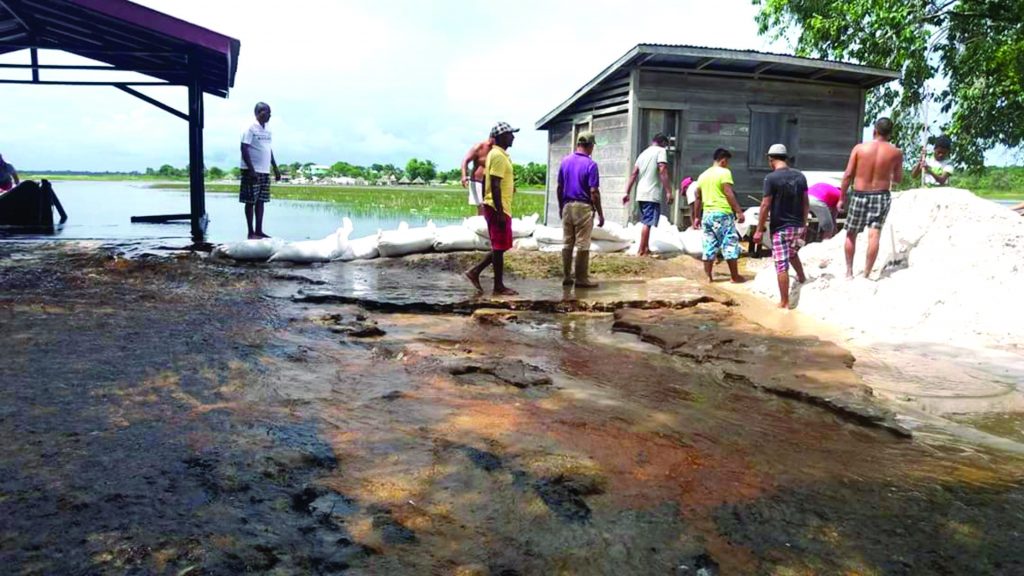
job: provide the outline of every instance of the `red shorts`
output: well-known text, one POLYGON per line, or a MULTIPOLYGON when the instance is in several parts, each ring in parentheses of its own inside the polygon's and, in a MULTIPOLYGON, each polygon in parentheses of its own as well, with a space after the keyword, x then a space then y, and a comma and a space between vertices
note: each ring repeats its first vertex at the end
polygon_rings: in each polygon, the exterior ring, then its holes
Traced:
POLYGON ((497 222, 498 213, 495 209, 488 205, 484 205, 484 214, 488 227, 488 231, 492 249, 496 251, 506 251, 511 249, 513 245, 512 220, 511 216, 505 215, 503 225, 497 222))

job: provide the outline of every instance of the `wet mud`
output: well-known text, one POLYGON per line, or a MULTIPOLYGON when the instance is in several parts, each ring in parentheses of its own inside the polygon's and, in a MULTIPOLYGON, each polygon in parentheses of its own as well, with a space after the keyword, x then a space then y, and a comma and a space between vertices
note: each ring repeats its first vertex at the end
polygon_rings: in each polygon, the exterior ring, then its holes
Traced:
POLYGON ((128 260, 66 246, 0 244, 0 320, 6 355, 0 371, 0 565, 11 574, 1015 574, 1024 572, 1024 476, 1021 457, 964 446, 929 443, 899 435, 852 372, 848 353, 819 341, 776 334, 733 317, 725 297, 681 280, 610 281, 605 292, 563 295, 554 281, 518 279, 526 302, 588 302, 562 309, 474 299, 451 270, 435 269, 421 289, 395 268, 328 266, 312 269, 235 268, 190 255, 128 260), (870 426, 835 408, 879 409, 870 426), (311 290, 357 298, 304 299, 311 290), (663 301, 662 308, 641 310, 629 303, 663 301), (372 302, 397 302, 407 307, 386 309, 372 302), (828 398, 834 406, 813 405, 810 398, 828 398))

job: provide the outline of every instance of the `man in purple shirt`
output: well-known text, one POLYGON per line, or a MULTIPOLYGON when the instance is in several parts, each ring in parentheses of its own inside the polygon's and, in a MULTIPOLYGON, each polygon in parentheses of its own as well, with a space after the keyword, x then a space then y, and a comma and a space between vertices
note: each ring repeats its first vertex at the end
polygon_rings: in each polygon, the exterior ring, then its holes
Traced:
POLYGON ((557 194, 563 226, 564 246, 562 253, 563 265, 563 286, 570 286, 574 284, 578 288, 594 288, 598 285, 589 280, 589 253, 595 211, 598 217, 598 226, 603 227, 604 219, 599 190, 599 168, 591 157, 595 146, 595 138, 592 133, 584 132, 578 136, 574 153, 563 158, 558 172, 557 194), (575 258, 575 279, 572 274, 573 254, 574 248, 578 249, 575 258))

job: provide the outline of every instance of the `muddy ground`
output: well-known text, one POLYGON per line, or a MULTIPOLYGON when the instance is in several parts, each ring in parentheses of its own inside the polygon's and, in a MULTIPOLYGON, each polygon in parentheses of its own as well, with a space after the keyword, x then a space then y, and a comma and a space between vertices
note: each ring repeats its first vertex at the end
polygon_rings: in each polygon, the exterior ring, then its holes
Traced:
POLYGON ((594 268, 611 280, 601 292, 562 294, 554 257, 531 255, 511 261, 524 297, 511 302, 474 299, 456 274, 471 256, 432 257, 308 268, 238 266, 192 255, 123 258, 107 248, 0 243, 0 330, 5 353, 0 373, 0 568, 3 574, 495 574, 1024 574, 1024 474, 1020 457, 958 443, 912 438, 852 373, 853 356, 829 343, 775 334, 741 317, 729 296, 676 276, 692 273, 684 263, 601 259, 594 268))

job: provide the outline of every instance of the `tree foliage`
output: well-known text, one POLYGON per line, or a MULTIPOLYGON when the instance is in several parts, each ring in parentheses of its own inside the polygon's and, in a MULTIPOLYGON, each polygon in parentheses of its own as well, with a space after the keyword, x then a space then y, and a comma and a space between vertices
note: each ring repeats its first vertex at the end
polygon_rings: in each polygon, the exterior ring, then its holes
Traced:
POLYGON ((416 158, 412 158, 407 163, 405 171, 406 176, 411 180, 419 178, 428 182, 436 178, 437 172, 437 166, 433 161, 427 160, 420 160, 416 158))
POLYGON ((897 126, 895 141, 904 146, 913 145, 921 131, 921 107, 933 102, 939 104, 944 115, 936 128, 954 137, 954 159, 965 166, 978 167, 984 163, 984 152, 999 145, 1018 150, 1024 143, 1024 0, 752 0, 760 9, 757 19, 761 34, 777 39, 796 34, 795 48, 797 55, 859 62, 866 65, 901 71, 902 81, 876 88, 868 99, 868 119, 888 111, 897 126))

